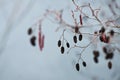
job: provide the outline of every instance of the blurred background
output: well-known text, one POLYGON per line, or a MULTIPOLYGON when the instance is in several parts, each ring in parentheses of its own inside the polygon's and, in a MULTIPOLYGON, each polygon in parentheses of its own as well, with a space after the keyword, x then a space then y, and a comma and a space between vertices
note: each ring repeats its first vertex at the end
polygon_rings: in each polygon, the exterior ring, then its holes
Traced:
MULTIPOLYGON (((58 24, 53 23, 50 21, 46 19, 46 20, 43 24, 42 30, 45 35, 45 46, 42 52, 39 49, 38 45, 35 47, 31 46, 29 39, 30 38, 27 34, 27 31, 29 27, 42 17, 46 9, 58 10, 63 9, 64 11, 64 17, 67 22, 72 22, 72 20, 70 20, 71 13, 70 11, 75 8, 71 0, 20 0, 0 0, 0 80, 81 80, 120 80, 120 65, 119 61, 120 57, 120 54, 116 54, 114 59, 112 60, 113 64, 113 68, 110 70, 108 69, 106 61, 103 57, 100 57, 100 62, 96 65, 93 60, 92 49, 90 48, 84 52, 83 58, 85 59, 87 63, 87 67, 85 68, 81 66, 79 71, 80 72, 76 71, 74 64, 75 65, 77 59, 75 54, 74 54, 76 50, 71 51, 71 53, 62 55, 60 52, 59 48, 57 46, 57 42, 61 34, 61 32, 55 32, 55 30, 58 26, 58 24)), ((109 10, 106 5, 111 1, 109 0, 100 0, 102 1, 96 0, 77 0, 75 1, 81 4, 86 3, 91 3, 92 6, 96 8, 96 7, 100 7, 102 9, 108 10, 108 16, 111 15, 109 10)), ((68 39, 72 38, 71 37, 71 33, 70 35, 69 32, 66 34, 68 39)), ((116 1, 119 3, 120 1, 116 1)), ((83 45, 85 42, 84 40, 83 45)))

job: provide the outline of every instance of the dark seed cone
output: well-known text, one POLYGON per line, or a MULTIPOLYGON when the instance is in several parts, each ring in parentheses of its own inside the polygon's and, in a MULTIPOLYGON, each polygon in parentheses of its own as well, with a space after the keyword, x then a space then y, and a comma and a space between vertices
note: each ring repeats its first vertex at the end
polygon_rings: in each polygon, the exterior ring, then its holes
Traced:
POLYGON ((110 39, 110 37, 108 36, 106 36, 106 39, 105 43, 109 43, 110 39))
POLYGON ((115 34, 114 30, 111 30, 110 33, 111 36, 114 36, 114 32, 115 34))
POLYGON ((67 41, 66 45, 68 49, 70 46, 70 45, 67 41))
POLYGON ((104 33, 105 32, 105 28, 103 26, 99 31, 99 33, 104 33))
POLYGON ((35 43, 36 40, 36 37, 34 35, 30 40, 31 45, 34 46, 36 45, 36 41, 35 43))
POLYGON ((61 40, 59 40, 58 43, 58 47, 62 46, 61 45, 61 40))
POLYGON ((62 45, 61 50, 62 55, 64 52, 64 47, 62 45))
POLYGON ((103 41, 103 37, 101 35, 99 38, 102 43, 103 41))
POLYGON ((95 50, 93 52, 94 57, 99 57, 99 51, 95 50))
POLYGON ((83 40, 82 39, 82 34, 80 34, 79 37, 79 41, 83 40))
POLYGON ((106 36, 101 35, 99 38, 101 42, 108 43, 109 43, 110 39, 110 37, 105 35, 106 36))
POLYGON ((73 39, 74 43, 77 43, 77 36, 74 36, 73 39))
POLYGON ((94 57, 94 62, 97 63, 98 63, 98 58, 96 57, 94 57))
POLYGON ((86 62, 84 60, 82 63, 85 68, 86 66, 86 62))
POLYGON ((80 67, 78 62, 76 65, 76 70, 79 71, 80 67))
POLYGON ((107 53, 107 48, 105 47, 103 47, 103 51, 106 55, 107 53))
POLYGON ((95 31, 94 34, 97 34, 97 31, 95 31))
POLYGON ((32 33, 32 28, 29 28, 28 31, 28 35, 31 35, 32 33))
POLYGON ((111 69, 112 67, 112 62, 110 60, 108 63, 108 68, 111 69))
POLYGON ((112 59, 114 55, 113 53, 110 53, 106 54, 105 60, 106 59, 112 59))

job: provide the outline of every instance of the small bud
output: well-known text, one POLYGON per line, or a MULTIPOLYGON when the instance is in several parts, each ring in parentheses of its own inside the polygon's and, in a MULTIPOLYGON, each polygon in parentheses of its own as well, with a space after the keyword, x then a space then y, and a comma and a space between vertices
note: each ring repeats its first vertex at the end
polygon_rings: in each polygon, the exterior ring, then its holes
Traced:
POLYGON ((76 70, 79 71, 80 67, 78 62, 76 65, 76 70))
POLYGON ((58 43, 58 47, 62 46, 61 45, 61 40, 59 40, 58 43))
POLYGON ((62 55, 64 52, 64 47, 62 45, 61 50, 62 55))
POLYGON ((77 43, 77 36, 75 36, 73 37, 74 43, 77 43))
POLYGON ((78 33, 79 29, 77 25, 75 28, 75 32, 78 33))

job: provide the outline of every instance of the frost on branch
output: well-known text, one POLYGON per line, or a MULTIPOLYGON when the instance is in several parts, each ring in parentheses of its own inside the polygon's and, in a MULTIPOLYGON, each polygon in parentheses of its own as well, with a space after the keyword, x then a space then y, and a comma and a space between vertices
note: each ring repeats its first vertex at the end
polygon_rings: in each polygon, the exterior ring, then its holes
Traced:
MULTIPOLYGON (((57 27, 56 32, 59 32, 59 30, 63 30, 63 31, 59 39, 58 40, 57 45, 62 55, 63 54, 67 53, 67 54, 71 53, 71 50, 78 48, 79 50, 80 48, 77 62, 75 66, 77 71, 81 70, 80 69, 80 67, 79 62, 82 61, 82 65, 85 67, 88 66, 84 59, 83 60, 82 56, 85 50, 89 47, 94 51, 90 53, 93 53, 93 60, 95 63, 99 63, 99 56, 104 55, 106 61, 107 59, 108 63, 108 68, 111 69, 112 67, 112 59, 114 58, 115 54, 116 53, 120 53, 120 49, 119 45, 120 41, 120 24, 117 23, 118 20, 120 20, 120 15, 116 12, 120 12, 120 8, 118 4, 117 5, 116 0, 111 0, 111 3, 108 4, 108 7, 111 12, 111 15, 113 16, 106 16, 107 12, 105 12, 103 8, 95 8, 91 6, 91 3, 89 3, 81 5, 77 4, 75 0, 72 0, 73 4, 73 5, 75 8, 70 10, 71 15, 71 19, 72 19, 74 24, 70 24, 65 21, 63 15, 64 10, 46 10, 46 11, 41 19, 29 28, 31 29, 28 29, 28 34, 32 36, 33 37, 34 30, 37 29, 36 27, 39 27, 38 33, 38 36, 36 36, 38 39, 38 43, 41 51, 43 50, 44 46, 44 40, 45 36, 42 32, 42 23, 47 17, 52 15, 53 18, 55 22, 59 25, 61 26, 57 27), (71 37, 72 43, 67 40, 67 36, 65 36, 65 33, 68 31, 72 33, 71 37), (90 42, 86 45, 87 44, 79 45, 86 39, 90 40, 88 41, 90 42), (113 10, 114 7, 117 11, 113 10), (89 11, 90 12, 85 12, 85 10, 89 11), (100 45, 100 48, 98 48, 98 45, 100 45), (101 47, 102 51, 100 51, 100 49, 101 47), (90 32, 87 31, 89 30, 90 32), (91 46, 96 46, 94 47, 91 46), (113 5, 112 3, 113 1, 113 5), (105 14, 102 14, 103 13, 105 14)), ((32 45, 34 46, 36 42, 36 37, 33 41, 32 45)))

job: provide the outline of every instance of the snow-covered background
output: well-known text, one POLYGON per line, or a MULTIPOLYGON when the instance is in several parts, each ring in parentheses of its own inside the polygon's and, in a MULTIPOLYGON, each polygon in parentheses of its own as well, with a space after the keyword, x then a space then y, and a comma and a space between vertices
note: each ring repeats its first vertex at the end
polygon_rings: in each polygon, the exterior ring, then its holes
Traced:
MULTIPOLYGON (((81 69, 78 73, 74 67, 76 58, 71 55, 64 54, 64 55, 61 54, 58 47, 57 46, 57 42, 59 38, 60 34, 56 32, 55 31, 57 25, 53 23, 52 23, 48 20, 44 23, 43 32, 45 35, 45 47, 43 51, 41 53, 38 46, 36 47, 32 47, 29 42, 29 38, 30 38, 27 34, 27 29, 39 19, 45 11, 47 9, 66 9, 66 12, 69 12, 68 8, 72 8, 73 5, 71 0, 24 0, 0 0, 0 80, 97 80, 120 80, 120 65, 119 61, 120 55, 116 54, 116 56, 113 60, 113 66, 112 70, 109 70, 106 65, 107 65, 106 61, 101 56, 99 64, 96 65, 93 61, 93 58, 92 53, 88 52, 92 50, 88 50, 84 52, 88 54, 86 54, 83 56, 85 59, 88 65, 86 68, 81 67, 81 69)), ((94 4, 94 6, 98 6, 102 3, 105 8, 105 4, 108 0, 105 3, 103 1, 105 0, 101 0, 101 3, 97 2, 97 0, 84 0, 92 3, 90 4, 94 4)))

